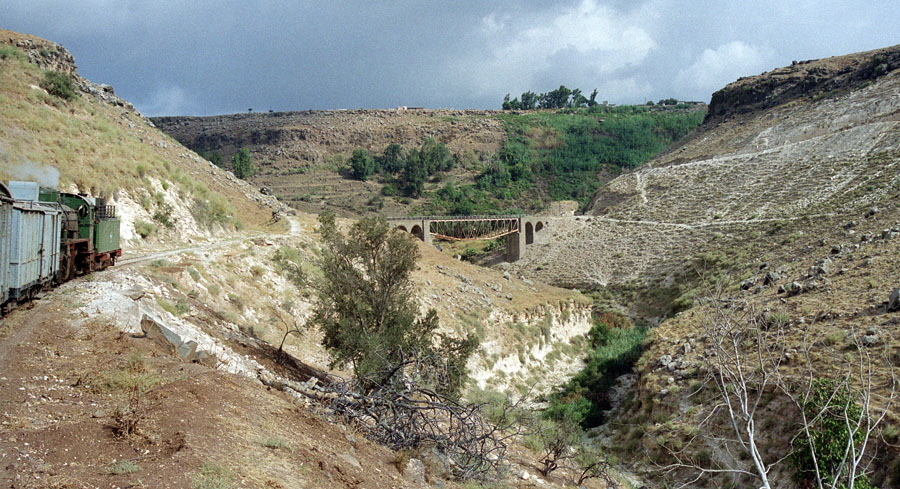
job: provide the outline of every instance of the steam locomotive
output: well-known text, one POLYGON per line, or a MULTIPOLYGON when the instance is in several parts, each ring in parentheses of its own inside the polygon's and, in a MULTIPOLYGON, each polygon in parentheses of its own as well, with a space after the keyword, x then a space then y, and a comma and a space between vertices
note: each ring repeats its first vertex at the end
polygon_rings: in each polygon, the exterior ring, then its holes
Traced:
POLYGON ((0 182, 0 314, 6 312, 11 306, 32 299, 43 287, 54 286, 80 275, 102 269, 115 264, 116 260, 122 253, 120 245, 120 222, 115 213, 115 206, 107 205, 105 200, 76 194, 64 193, 40 186, 34 182, 10 181, 7 186, 0 182))

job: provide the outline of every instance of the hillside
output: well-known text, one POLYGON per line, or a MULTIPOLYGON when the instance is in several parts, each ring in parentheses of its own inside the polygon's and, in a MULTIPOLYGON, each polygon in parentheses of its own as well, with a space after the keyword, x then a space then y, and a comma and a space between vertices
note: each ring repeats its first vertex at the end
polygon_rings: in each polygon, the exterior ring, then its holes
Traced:
POLYGON ((705 104, 687 103, 665 106, 599 106, 556 110, 518 111, 429 110, 421 109, 318 111, 228 115, 204 117, 159 117, 152 120, 164 131, 192 149, 213 159, 220 158, 226 168, 234 152, 246 146, 260 170, 251 180, 302 211, 319 212, 326 209, 348 217, 378 212, 385 215, 530 213, 543 212, 555 201, 574 200, 584 205, 597 186, 650 158, 697 126, 705 113, 705 104), (365 151, 376 165, 390 144, 403 149, 371 174, 354 177, 350 162, 355 152, 365 151), (447 155, 434 165, 412 154, 439 154, 426 149, 427 140, 445 146, 447 155), (410 191, 408 158, 418 158, 413 168, 440 167, 426 171, 414 193, 410 191))
MULTIPOLYGON (((240 227, 271 229, 273 213, 285 211, 281 204, 213 166, 156 129, 128 103, 115 95, 113 87, 93 83, 79 76, 73 57, 58 44, 31 36, 0 30, 0 52, 2 87, 0 114, 0 179, 38 179, 45 185, 106 198, 118 208, 122 223, 122 235, 128 250, 153 245, 162 240, 182 240, 203 238, 240 227), (47 73, 63 73, 73 77, 74 90, 70 100, 49 94, 42 87, 47 73)), ((274 229, 284 229, 282 222, 274 229)))
MULTIPOLYGON (((254 113, 204 117, 159 117, 153 119, 154 123, 172 137, 198 152, 218 152, 227 160, 242 147, 248 147, 260 171, 253 181, 300 210, 313 213, 330 210, 344 216, 357 216, 372 198, 381 196, 381 184, 350 179, 338 172, 354 150, 362 148, 373 154, 380 154, 391 142, 399 142, 405 146, 418 145, 427 137, 435 138, 446 144, 452 153, 462 155, 474 162, 488 157, 499 149, 505 133, 502 123, 493 117, 494 111, 426 110, 419 109, 401 110, 357 110, 254 113)), ((381 211, 388 215, 404 215, 408 206, 387 198, 381 211)))
POLYGON ((555 283, 583 286, 634 283, 663 288, 698 265, 697 258, 706 253, 707 259, 752 261, 765 254, 779 253, 784 240, 795 242, 802 235, 825 237, 841 233, 841 226, 895 195, 898 143, 898 78, 895 60, 897 48, 802 63, 734 83, 716 94, 707 122, 680 145, 632 172, 615 179, 597 191, 583 217, 553 225, 553 235, 545 238, 541 253, 515 264, 514 270, 532 270, 535 276, 555 283), (765 87, 778 87, 770 99, 739 104, 734 93, 763 91, 765 87), (857 79, 836 89, 824 81, 828 77, 857 79), (565 266, 577 257, 582 267, 565 266), (864 79, 862 73, 880 73, 864 79), (808 93, 795 87, 809 87, 808 93))
MULTIPOLYGON (((653 483, 663 486, 695 480, 690 487, 758 487, 760 481, 729 471, 735 468, 754 472, 749 455, 732 439, 736 438, 714 380, 721 359, 740 350, 748 378, 761 371, 773 372, 769 387, 781 379, 783 392, 751 385, 765 394, 755 418, 764 463, 771 463, 773 487, 793 487, 792 471, 785 457, 799 425, 798 409, 787 398, 810 380, 851 376, 853 389, 871 389, 873 414, 879 414, 891 397, 892 373, 900 338, 898 304, 889 302, 898 293, 900 206, 900 46, 875 51, 802 62, 730 84, 713 96, 706 122, 681 145, 597 190, 585 216, 552 222, 538 252, 509 267, 543 279, 598 290, 598 296, 660 325, 649 333, 634 374, 620 379, 621 385, 635 388, 601 431, 608 447, 625 457, 640 451, 646 455, 633 463, 653 483), (725 327, 732 325, 740 332, 734 350, 716 349, 725 327), (758 366, 754 344, 757 330, 771 352, 762 354, 769 367, 758 366)), ((879 487, 897 487, 900 474, 894 434, 900 418, 895 401, 872 439, 871 480, 879 487)))
MULTIPOLYGON (((164 134, 109 88, 79 77, 71 55, 60 45, 31 36, 1 31, 0 52, 0 178, 30 178, 67 190, 108 197, 122 218, 124 256, 116 267, 68 282, 0 319, 0 485, 18 488, 145 487, 423 487, 426 478, 453 486, 447 465, 438 454, 395 452, 369 441, 329 409, 296 390, 328 374, 347 375, 330 369, 320 332, 306 325, 315 295, 307 285, 292 280, 289 270, 297 266, 315 278, 320 250, 314 215, 297 212, 202 158, 164 134), (42 87, 49 71, 72 75, 75 96, 61 98, 42 87), (288 328, 298 328, 283 344, 287 355, 276 352, 288 328), (408 458, 419 461, 416 470, 405 470, 408 458)), ((516 396, 546 392, 579 369, 586 346, 583 336, 590 327, 590 301, 581 294, 463 263, 420 243, 421 260, 414 277, 419 305, 437 309, 443 333, 477 335, 482 347, 467 365, 474 390, 507 391, 516 396)), ((534 455, 519 447, 526 458, 514 460, 519 480, 534 455)))

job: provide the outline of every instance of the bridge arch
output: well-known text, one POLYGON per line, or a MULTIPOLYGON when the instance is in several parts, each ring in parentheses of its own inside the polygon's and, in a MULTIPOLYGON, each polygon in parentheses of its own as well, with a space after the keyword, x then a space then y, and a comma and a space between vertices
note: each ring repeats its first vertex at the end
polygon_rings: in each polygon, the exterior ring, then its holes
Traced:
POLYGON ((420 240, 425 241, 425 237, 424 232, 422 227, 417 224, 413 226, 409 232, 419 238, 420 240))
POLYGON ((534 243, 534 227, 531 222, 525 222, 525 244, 528 245, 534 243))

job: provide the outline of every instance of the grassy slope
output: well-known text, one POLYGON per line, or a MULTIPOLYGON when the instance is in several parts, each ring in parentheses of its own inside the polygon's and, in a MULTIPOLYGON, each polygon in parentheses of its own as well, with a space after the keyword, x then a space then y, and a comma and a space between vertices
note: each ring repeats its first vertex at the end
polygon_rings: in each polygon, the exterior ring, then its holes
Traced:
POLYGON ((420 213, 457 215, 520 212, 532 213, 542 211, 551 201, 574 200, 584 206, 598 187, 621 173, 639 166, 696 127, 705 115, 705 106, 688 106, 650 108, 645 106, 598 107, 557 111, 542 111, 496 115, 506 126, 506 139, 497 153, 478 162, 464 163, 466 171, 434 175, 424 199, 415 209, 420 213))
POLYGON ((127 196, 141 206, 149 216, 163 209, 155 188, 172 189, 201 227, 232 228, 237 225, 262 226, 271 216, 271 210, 251 201, 239 187, 227 181, 223 173, 211 170, 208 165, 172 140, 151 127, 133 110, 109 104, 79 91, 75 99, 67 101, 48 94, 39 87, 45 72, 27 61, 25 53, 5 45, 0 63, 0 176, 1 180, 19 176, 17 169, 24 165, 35 167, 46 165, 59 170, 59 188, 117 199, 119 204, 127 196))

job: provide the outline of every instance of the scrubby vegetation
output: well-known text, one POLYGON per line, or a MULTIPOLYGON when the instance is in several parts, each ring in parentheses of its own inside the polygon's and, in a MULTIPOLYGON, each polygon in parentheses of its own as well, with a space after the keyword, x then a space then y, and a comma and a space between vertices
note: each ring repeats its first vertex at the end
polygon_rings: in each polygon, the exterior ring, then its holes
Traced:
POLYGON ((419 148, 411 148, 405 151, 398 143, 391 143, 385 149, 382 155, 373 156, 363 149, 358 149, 354 151, 349 161, 351 175, 356 179, 364 181, 376 174, 384 184, 382 193, 387 196, 402 194, 408 197, 421 197, 426 180, 455 167, 455 161, 446 146, 432 138, 425 138, 419 148))
POLYGON ((561 110, 535 112, 526 114, 511 113, 498 116, 505 124, 507 136, 498 153, 480 158, 451 153, 445 144, 427 137, 418 148, 405 149, 399 144, 391 142, 380 155, 373 155, 363 148, 354 150, 347 162, 347 175, 358 180, 376 179, 383 184, 381 194, 386 197, 407 198, 424 197, 424 202, 413 213, 449 215, 504 214, 538 211, 551 201, 572 200, 585 204, 602 184, 625 171, 638 167, 669 145, 687 134, 702 122, 705 112, 696 104, 665 105, 661 100, 659 106, 626 106, 563 104, 561 110))
POLYGON ((595 315, 594 324, 587 335, 592 348, 586 359, 584 368, 577 374, 558 392, 551 396, 550 405, 545 414, 550 419, 560 422, 574 423, 584 427, 596 426, 603 422, 602 411, 610 408, 609 393, 617 377, 629 371, 642 353, 641 345, 646 334, 646 328, 634 326, 628 318, 618 314, 607 312, 595 315))
POLYGON ((44 72, 45 74, 40 86, 50 94, 63 99, 68 100, 76 98, 75 86, 71 76, 64 73, 53 71, 44 72))
POLYGON ((482 166, 473 183, 449 181, 430 195, 424 210, 436 214, 474 214, 541 210, 548 201, 575 200, 584 205, 603 183, 627 170, 638 167, 673 142, 683 137, 702 122, 704 111, 685 104, 669 108, 655 108, 644 106, 602 106, 525 114, 508 114, 500 116, 507 127, 507 138, 500 151, 482 166))

